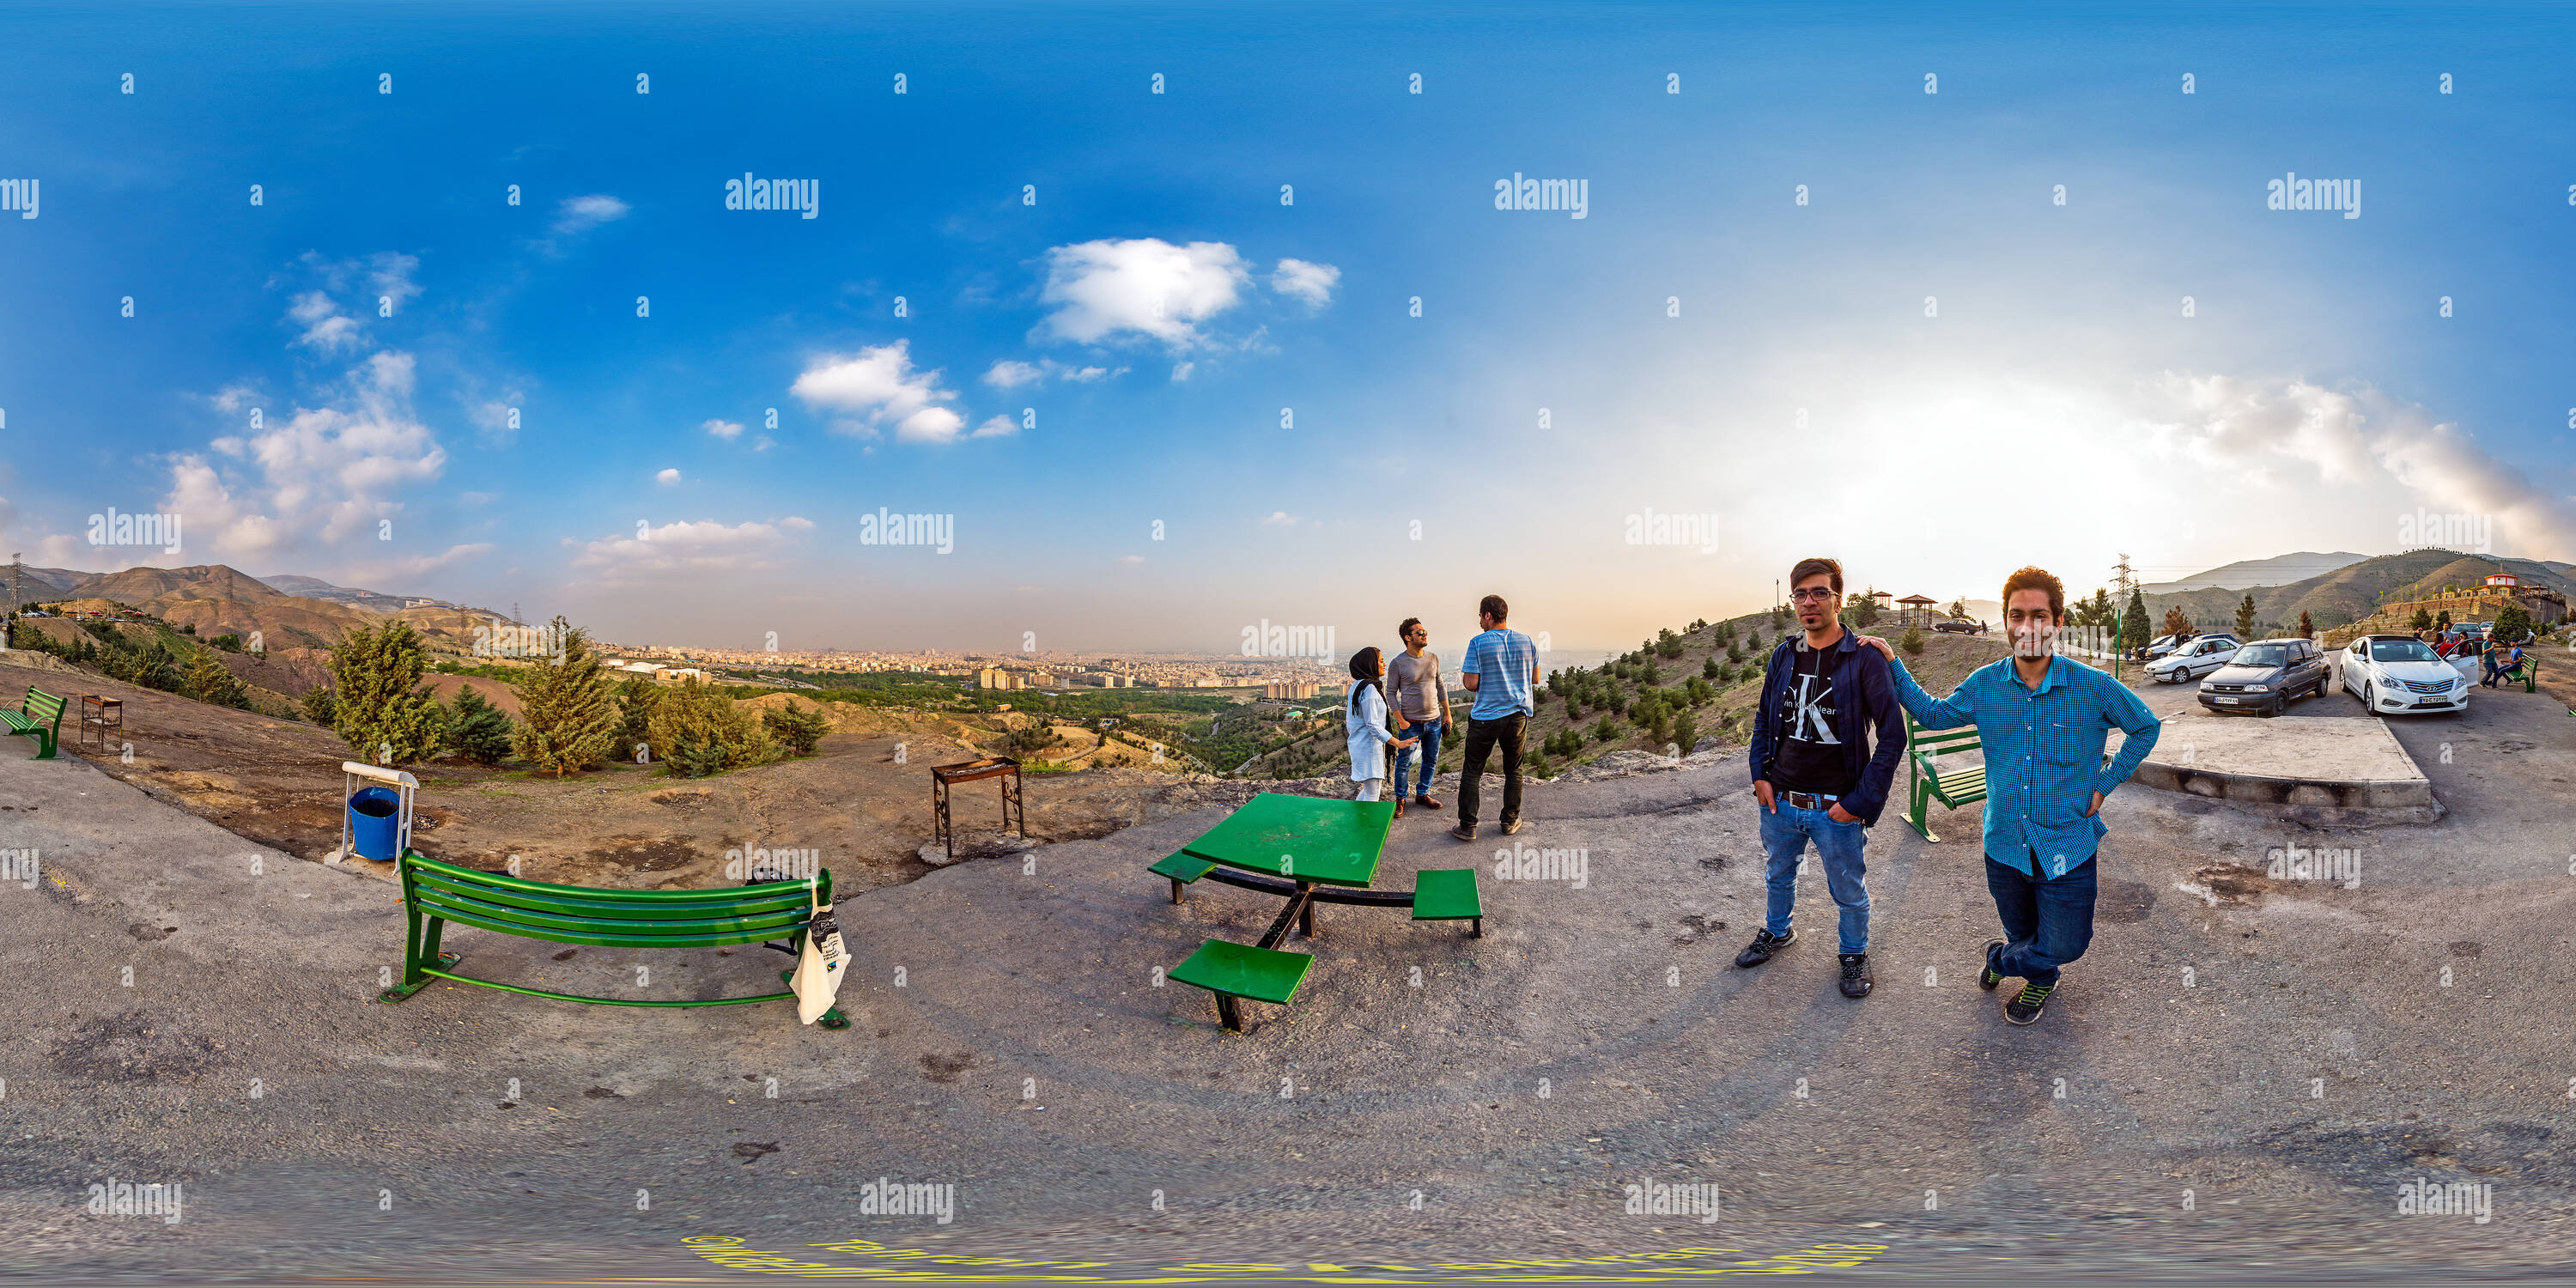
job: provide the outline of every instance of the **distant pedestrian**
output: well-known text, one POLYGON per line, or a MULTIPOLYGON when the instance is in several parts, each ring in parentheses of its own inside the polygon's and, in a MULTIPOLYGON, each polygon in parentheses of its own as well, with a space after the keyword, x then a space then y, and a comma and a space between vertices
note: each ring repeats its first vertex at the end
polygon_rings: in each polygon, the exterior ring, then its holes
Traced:
POLYGON ((2490 649, 2484 660, 2484 678, 2480 681, 2483 687, 2497 687, 2502 677, 2520 665, 2522 658, 2522 649, 2519 643, 2490 649))
POLYGON ((1345 712, 1347 743, 1351 765, 1351 779, 1360 785, 1355 800, 1366 802, 1380 801, 1386 781, 1387 750, 1391 747, 1399 751, 1416 745, 1412 739, 1397 739, 1388 729, 1388 710, 1380 687, 1385 665, 1379 649, 1369 646, 1354 654, 1349 663, 1352 685, 1345 712))
POLYGON ((1431 810, 1442 806, 1429 792, 1445 730, 1447 702, 1438 655, 1427 651, 1428 629, 1418 618, 1407 618, 1398 629, 1405 648, 1389 660, 1387 673, 1389 703, 1400 726, 1399 735, 1418 740, 1418 746, 1399 755, 1393 772, 1397 817, 1402 817, 1410 777, 1414 791, 1412 802, 1431 810), (1410 773, 1418 765, 1418 779, 1410 773))
POLYGON ((1478 696, 1471 710, 1462 768, 1459 823, 1451 833, 1458 841, 1477 840, 1482 774, 1490 755, 1501 749, 1505 782, 1500 821, 1502 835, 1518 834, 1522 801, 1521 763, 1527 722, 1533 713, 1539 665, 1536 645, 1528 636, 1507 627, 1508 604, 1500 595, 1486 595, 1479 604, 1479 622, 1484 630, 1470 641, 1460 670, 1465 687, 1478 696))

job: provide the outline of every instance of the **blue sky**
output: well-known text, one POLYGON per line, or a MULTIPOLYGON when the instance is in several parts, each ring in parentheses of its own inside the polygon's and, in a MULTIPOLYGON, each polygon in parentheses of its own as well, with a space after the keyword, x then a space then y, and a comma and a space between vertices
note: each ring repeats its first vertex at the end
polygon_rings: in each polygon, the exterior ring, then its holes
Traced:
POLYGON ((2576 560, 2576 98, 2565 76, 2576 38, 2563 8, 1990 9, 1972 20, 1899 8, 1644 6, 516 6, 1 7, 0 177, 41 180, 39 218, 0 214, 0 539, 41 565, 212 563, 568 616, 615 639, 781 646, 1228 649, 1257 621, 1328 624, 1353 648, 1418 613, 1454 648, 1488 590, 1566 649, 1623 646, 1659 626, 1760 607, 1790 561, 1820 552, 1897 593, 1987 596, 2013 566, 2039 561, 2088 591, 2123 550, 2156 575, 2300 549, 2396 550, 2415 512, 2488 516, 2498 553, 2576 560), (83 526, 105 509, 182 514, 185 550, 89 546, 83 526), (724 209, 724 181, 744 174, 815 181, 819 215, 724 209), (2266 209, 2266 182, 2289 175, 2359 181, 2361 215, 2266 209), (1494 181, 1514 174, 1585 181, 1586 213, 1495 210, 1494 181), (952 551, 863 544, 861 515, 953 515, 952 551), (1652 514, 1699 516, 1680 544, 1630 543, 1652 514))

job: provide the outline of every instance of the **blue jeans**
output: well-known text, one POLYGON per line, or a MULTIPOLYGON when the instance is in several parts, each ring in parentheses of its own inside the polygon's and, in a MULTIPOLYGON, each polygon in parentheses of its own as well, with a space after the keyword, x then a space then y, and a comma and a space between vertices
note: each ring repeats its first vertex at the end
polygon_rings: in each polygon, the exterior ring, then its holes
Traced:
POLYGON ((1823 861, 1828 888, 1839 909, 1839 953, 1858 954, 1867 952, 1869 905, 1864 855, 1866 832, 1862 822, 1836 823, 1825 811, 1796 808, 1782 798, 1775 811, 1760 810, 1760 837, 1767 856, 1765 876, 1767 889, 1766 928, 1778 936, 1790 932, 1797 878, 1806 847, 1811 840, 1823 861))
POLYGON ((1421 723, 1409 721, 1403 723, 1398 738, 1420 738, 1418 746, 1398 753, 1393 778, 1393 799, 1399 801, 1408 799, 1407 787, 1409 771, 1419 765, 1417 794, 1427 795, 1431 781, 1436 772, 1444 722, 1437 720, 1421 723))
POLYGON ((2061 967, 2083 956, 2092 936, 2097 888, 2098 860, 2089 860, 2056 879, 2040 880, 1987 856, 1986 875, 2008 943, 1998 956, 1998 972, 2045 988, 2058 982, 2061 967))

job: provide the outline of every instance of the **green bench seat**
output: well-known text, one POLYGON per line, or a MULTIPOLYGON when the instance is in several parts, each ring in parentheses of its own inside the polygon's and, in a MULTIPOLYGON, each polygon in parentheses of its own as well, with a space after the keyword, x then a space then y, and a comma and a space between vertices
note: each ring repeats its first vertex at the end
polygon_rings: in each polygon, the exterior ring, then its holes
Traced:
POLYGON ((2526 646, 2522 659, 2515 666, 2500 673, 2497 682, 2500 687, 2507 687, 2516 680, 2523 682, 2527 693, 2536 692, 2536 677, 2539 655, 2536 648, 2526 646))
POLYGON ((42 760, 57 758, 60 723, 66 707, 65 699, 29 686, 19 711, 0 710, 0 727, 7 735, 36 737, 40 751, 32 759, 42 760))
POLYGON ((1237 1033, 1243 1029, 1236 1003, 1238 998, 1283 1005, 1292 999, 1313 961, 1312 955, 1250 946, 1214 939, 1205 941, 1187 960, 1167 973, 1169 979, 1213 992, 1224 1027, 1237 1033))
POLYGON ((1467 920, 1472 922, 1471 936, 1481 937, 1481 905, 1476 883, 1476 869, 1424 870, 1419 872, 1412 904, 1412 919, 1416 921, 1467 920))
POLYGON ((1909 804, 1904 818, 1928 843, 1940 841, 1928 828, 1928 807, 1934 801, 1951 810, 1987 799, 1986 773, 1983 766, 1940 772, 1935 763, 1937 757, 1979 750, 1982 745, 1974 725, 1951 730, 1926 730, 1908 713, 1906 720, 1908 734, 1909 804))
MULTIPOLYGON (((378 1002, 399 1003, 436 978, 552 999, 627 1006, 686 1007, 794 1000, 793 991, 703 1000, 586 997, 507 984, 454 973, 460 955, 441 951, 443 931, 448 922, 520 937, 583 946, 655 948, 707 948, 785 939, 788 951, 801 953, 803 934, 817 900, 830 907, 830 873, 824 869, 814 878, 715 889, 643 891, 570 886, 511 877, 441 862, 407 851, 398 865, 408 928, 402 981, 378 994, 378 1002)), ((826 1028, 845 1029, 849 1023, 835 1007, 818 1022, 826 1028)))
POLYGON ((1169 855, 1149 866, 1149 871, 1170 880, 1172 904, 1183 903, 1183 887, 1200 879, 1216 866, 1213 861, 1201 858, 1182 849, 1169 855))

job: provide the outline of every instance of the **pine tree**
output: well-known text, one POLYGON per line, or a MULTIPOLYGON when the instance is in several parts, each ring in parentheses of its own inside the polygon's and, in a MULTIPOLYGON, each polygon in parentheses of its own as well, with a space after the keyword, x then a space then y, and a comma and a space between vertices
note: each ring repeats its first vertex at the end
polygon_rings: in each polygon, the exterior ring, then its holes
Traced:
POLYGON ((2314 627, 2307 610, 2303 609, 2300 614, 2298 625, 2298 635, 2304 639, 2314 639, 2314 627))
POLYGON ((249 704, 246 688, 212 652, 199 654, 187 669, 185 680, 189 694, 201 702, 246 710, 249 704))
POLYGON ((313 688, 301 696, 297 702, 306 719, 327 729, 336 725, 336 705, 333 690, 326 685, 313 688))
POLYGON ((2248 592, 2243 597, 2235 612, 2235 632, 2239 639, 2251 639, 2256 618, 2257 610, 2253 596, 2248 592))
POLYGON ((496 765, 509 755, 514 741, 514 723, 505 712, 485 699, 475 687, 469 684, 460 689, 453 704, 446 737, 447 749, 481 765, 496 765))
POLYGON ((765 712, 762 718, 763 725, 770 735, 800 757, 814 755, 822 737, 829 733, 831 725, 830 719, 819 710, 809 709, 790 699, 784 709, 765 712))
POLYGON ((2148 614, 2141 591, 2133 589, 2131 599, 2123 619, 2120 643, 2124 649, 2141 648, 2150 642, 2148 614))
POLYGON ((1910 623, 1899 641, 1899 647, 1909 656, 1919 655, 1924 647, 1924 639, 1918 628, 1910 623))
MULTIPOLYGON (((711 763, 716 768, 739 768, 775 760, 779 751, 766 730, 755 724, 727 697, 691 678, 664 694, 657 703, 651 721, 651 745, 675 762, 684 776, 697 777, 711 763)), ((1032 727, 1048 732, 1050 744, 1062 739, 1042 720, 1032 727)))
POLYGON ((571 627, 560 615, 547 628, 548 637, 560 647, 542 652, 516 684, 523 719, 513 745, 518 756, 557 777, 597 763, 611 753, 622 721, 612 702, 609 683, 585 632, 571 627))
POLYGON ((446 712, 432 693, 416 690, 425 668, 421 640, 408 623, 397 620, 378 628, 352 628, 331 653, 336 730, 360 760, 389 766, 419 761, 440 748, 445 728, 446 712))
POLYGON ((639 745, 649 744, 651 715, 660 695, 659 686, 642 676, 630 675, 619 682, 616 691, 616 701, 621 723, 611 755, 631 757, 639 745))

